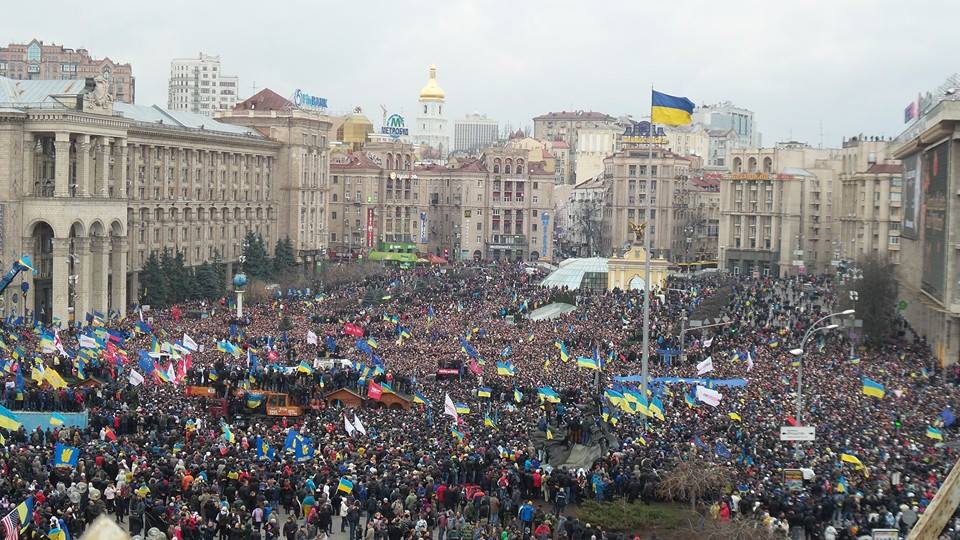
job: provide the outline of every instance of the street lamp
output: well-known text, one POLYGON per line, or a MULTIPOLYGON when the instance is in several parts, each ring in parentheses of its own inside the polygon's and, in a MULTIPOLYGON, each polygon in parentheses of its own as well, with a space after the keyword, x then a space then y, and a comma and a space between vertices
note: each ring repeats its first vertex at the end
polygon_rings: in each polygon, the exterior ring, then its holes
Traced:
POLYGON ((848 309, 841 312, 830 314, 815 321, 806 332, 801 342, 800 347, 790 350, 790 353, 798 358, 800 363, 798 373, 796 407, 797 409, 796 418, 798 425, 802 425, 802 392, 803 358, 806 344, 809 338, 815 333, 823 331, 829 331, 839 327, 836 323, 818 327, 817 325, 824 321, 836 316, 845 316, 854 314, 856 310, 848 309))

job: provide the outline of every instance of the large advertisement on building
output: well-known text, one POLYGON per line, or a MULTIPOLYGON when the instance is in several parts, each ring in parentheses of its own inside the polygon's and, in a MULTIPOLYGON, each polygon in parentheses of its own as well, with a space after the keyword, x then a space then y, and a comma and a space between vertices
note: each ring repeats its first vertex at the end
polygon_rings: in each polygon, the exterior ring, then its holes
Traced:
POLYGON ((375 218, 374 209, 368 207, 367 212, 367 222, 366 235, 367 247, 372 247, 374 244, 374 240, 375 218))
POLYGON ((922 160, 921 185, 922 193, 922 227, 924 232, 923 247, 924 251, 923 262, 922 289, 938 300, 944 301, 946 260, 947 191, 949 168, 949 141, 940 144, 924 153, 922 160))
POLYGON ((904 211, 902 229, 901 235, 908 238, 917 239, 919 230, 919 218, 921 189, 920 182, 920 154, 918 153, 903 160, 904 171, 903 184, 903 204, 904 211))

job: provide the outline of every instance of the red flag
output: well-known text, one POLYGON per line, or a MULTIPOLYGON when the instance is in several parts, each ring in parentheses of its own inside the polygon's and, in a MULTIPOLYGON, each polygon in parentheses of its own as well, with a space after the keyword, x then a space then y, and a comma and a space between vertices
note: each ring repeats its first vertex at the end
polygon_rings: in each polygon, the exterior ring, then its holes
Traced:
POLYGON ((105 435, 106 439, 112 442, 116 441, 117 437, 114 431, 109 427, 105 427, 105 435))
POLYGON ((378 384, 372 381, 369 382, 369 383, 367 396, 371 398, 376 400, 380 400, 383 392, 382 387, 378 384))
POLYGON ((788 424, 795 427, 798 425, 796 419, 791 416, 787 415, 785 419, 788 424))
POLYGON ((469 369, 473 374, 478 376, 482 374, 482 370, 475 360, 471 359, 469 365, 469 369))
POLYGON ((356 337, 362 337, 364 334, 364 330, 359 326, 348 322, 344 324, 344 333, 356 337))

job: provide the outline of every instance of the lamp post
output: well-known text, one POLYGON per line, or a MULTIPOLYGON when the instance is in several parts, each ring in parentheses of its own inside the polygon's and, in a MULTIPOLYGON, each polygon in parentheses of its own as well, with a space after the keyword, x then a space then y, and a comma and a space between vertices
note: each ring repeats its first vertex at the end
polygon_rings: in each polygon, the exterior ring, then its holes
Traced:
MULTIPOLYGON (((724 321, 719 323, 704 325, 685 327, 681 328, 680 341, 680 357, 681 363, 685 363, 686 359, 685 346, 685 336, 686 332, 694 330, 702 330, 706 328, 725 326, 732 324, 733 321, 724 321)), ((685 316, 681 321, 684 325, 688 320, 687 316, 685 316)))
POLYGON ((852 308, 841 312, 830 314, 815 321, 806 332, 801 342, 800 347, 788 351, 793 355, 798 357, 800 363, 799 367, 797 383, 796 414, 796 418, 798 425, 802 425, 802 392, 803 358, 806 344, 809 338, 815 333, 822 331, 828 331, 837 328, 837 324, 830 324, 818 327, 817 325, 833 317, 851 315, 856 312, 852 308))

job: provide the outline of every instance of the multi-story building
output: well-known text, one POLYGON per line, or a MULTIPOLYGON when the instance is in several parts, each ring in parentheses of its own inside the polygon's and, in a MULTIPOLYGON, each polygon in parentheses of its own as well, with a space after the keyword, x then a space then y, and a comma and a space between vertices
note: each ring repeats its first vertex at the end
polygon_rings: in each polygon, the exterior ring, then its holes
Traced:
POLYGON ((841 168, 838 149, 815 149, 800 143, 790 142, 768 149, 734 149, 731 154, 731 172, 720 181, 720 234, 718 248, 721 268, 736 274, 756 272, 760 274, 787 275, 802 272, 818 272, 826 270, 833 259, 834 233, 839 231, 834 211, 839 205, 839 193, 834 198, 835 182, 841 168))
MULTIPOLYGON (((269 89, 265 89, 236 105, 234 109, 216 114, 218 121, 249 128, 282 145, 276 156, 276 169, 282 173, 285 188, 277 192, 278 205, 285 210, 279 214, 279 232, 291 239, 297 263, 304 263, 304 268, 312 268, 316 260, 324 255, 327 244, 326 215, 329 164, 329 137, 332 123, 322 112, 300 107, 269 89)), ((260 184, 255 177, 253 183, 260 184)))
MULTIPOLYGON (((604 208, 608 186, 601 174, 581 181, 570 189, 566 201, 557 213, 558 227, 558 238, 561 244, 562 252, 565 257, 593 257, 610 251, 610 242, 609 235, 605 235, 604 226, 604 208)), ((563 185, 556 188, 567 187, 569 185, 563 185)))
POLYGON ((708 140, 708 146, 705 167, 705 169, 715 171, 729 171, 731 166, 730 163, 730 153, 736 147, 737 141, 736 133, 732 130, 717 129, 717 130, 707 130, 708 140))
POLYGON ((703 124, 693 124, 686 126, 673 126, 665 128, 665 135, 667 139, 666 148, 679 155, 684 156, 697 156, 706 160, 710 154, 710 136, 703 124))
POLYGON ((444 112, 445 94, 438 84, 436 78, 436 66, 430 65, 429 78, 426 84, 421 90, 419 96, 419 105, 415 128, 414 143, 427 147, 420 152, 426 159, 443 160, 450 151, 450 141, 446 117, 444 112))
POLYGON ((733 143, 734 148, 753 148, 762 146, 762 142, 754 124, 754 113, 747 109, 735 106, 731 102, 727 101, 711 105, 705 105, 696 107, 693 114, 693 124, 702 124, 709 130, 727 131, 732 130, 735 135, 733 143))
POLYGON ((606 125, 598 127, 583 127, 578 130, 576 151, 573 160, 575 167, 575 179, 589 179, 604 173, 604 160, 616 151, 619 139, 623 132, 623 128, 613 125, 606 125))
POLYGON ((585 111, 551 112, 534 118, 534 137, 541 140, 548 141, 561 140, 569 146, 569 156, 563 167, 565 174, 562 178, 562 183, 575 184, 577 178, 576 173, 577 169, 576 158, 578 147, 580 130, 590 128, 611 128, 617 126, 617 119, 604 113, 585 111))
POLYGON ((684 262, 694 263, 717 260, 719 231, 720 207, 719 179, 713 174, 691 173, 676 191, 675 207, 677 218, 674 222, 673 240, 674 238, 673 252, 684 262))
POLYGON ((107 82, 106 89, 114 100, 133 104, 135 97, 135 81, 130 63, 119 64, 107 57, 99 59, 92 58, 86 49, 68 49, 60 45, 50 44, 35 39, 26 44, 10 44, 6 47, 0 47, 0 77, 18 80, 67 80, 103 77, 107 82))
MULTIPOLYGON (((236 112, 225 120, 256 125, 257 129, 159 108, 111 102, 103 79, 92 87, 84 81, 61 82, 0 80, 0 155, 6 156, 0 177, 0 250, 4 262, 30 255, 38 274, 22 273, 21 278, 28 286, 24 307, 41 319, 68 321, 71 316, 93 311, 121 313, 140 297, 138 273, 152 252, 180 251, 190 266, 220 257, 231 276, 247 232, 261 233, 270 252, 278 239, 289 236, 299 242, 301 255, 315 251, 309 243, 319 238, 308 222, 323 199, 309 199, 323 178, 326 121, 293 111, 236 112), (55 87, 56 101, 48 95, 55 87)), ((7 289, 5 306, 15 305, 10 302, 14 287, 7 289)))
POLYGON ((676 244, 674 240, 675 222, 682 217, 683 209, 675 204, 677 193, 689 175, 690 160, 657 146, 625 144, 623 148, 605 160, 604 182, 608 185, 604 207, 604 236, 610 240, 602 255, 614 254, 629 246, 633 239, 628 222, 647 222, 646 234, 650 234, 652 256, 679 262, 682 253, 676 253, 676 244), (647 200, 650 196, 650 214, 647 214, 647 200))
POLYGON ((497 121, 480 114, 474 113, 454 122, 454 137, 453 150, 474 154, 498 141, 499 137, 499 126, 497 121))
POLYGON ((865 171, 840 175, 841 193, 840 234, 836 241, 837 259, 844 258, 856 261, 873 254, 894 264, 900 263, 900 234, 902 199, 903 167, 899 162, 871 164, 865 171))
POLYGON ((463 259, 495 259, 526 260, 552 257, 553 229, 553 173, 544 169, 543 162, 529 162, 527 149, 487 148, 479 159, 414 168, 413 146, 397 142, 366 146, 363 151, 341 154, 332 161, 329 209, 331 250, 357 257, 383 243, 400 244, 406 249, 463 259))
POLYGON ((172 60, 168 88, 168 109, 174 111, 186 111, 210 117, 214 112, 228 110, 238 101, 239 79, 235 76, 227 76, 222 73, 219 55, 208 55, 200 52, 198 58, 180 58, 172 60))
POLYGON ((903 223, 900 233, 901 256, 897 274, 900 298, 906 301, 904 314, 917 334, 925 338, 943 366, 960 362, 960 194, 960 174, 956 165, 960 150, 960 144, 953 137, 960 125, 960 102, 950 93, 924 113, 895 140, 892 155, 903 162, 903 223))

